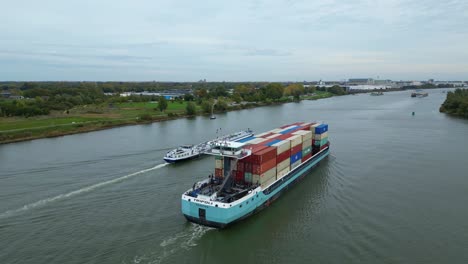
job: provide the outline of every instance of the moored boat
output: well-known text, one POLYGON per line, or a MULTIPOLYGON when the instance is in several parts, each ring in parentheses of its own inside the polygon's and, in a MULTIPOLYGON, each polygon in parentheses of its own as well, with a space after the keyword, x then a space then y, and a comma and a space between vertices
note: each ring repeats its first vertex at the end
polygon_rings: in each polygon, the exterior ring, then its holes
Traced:
POLYGON ((247 129, 220 137, 214 140, 209 141, 205 142, 195 145, 183 145, 166 153, 164 160, 169 163, 173 163, 186 160, 192 159, 200 156, 204 154, 213 148, 216 142, 221 141, 238 141, 253 136, 253 130, 247 129))
POLYGON ((223 228, 241 220, 267 207, 280 196, 283 191, 303 177, 315 166, 329 154, 328 125, 312 123, 295 123, 254 136, 239 142, 226 141, 217 143, 207 154, 215 155, 215 166, 214 173, 204 180, 193 184, 192 188, 186 191, 181 197, 182 211, 187 220, 199 224, 219 228, 223 228))

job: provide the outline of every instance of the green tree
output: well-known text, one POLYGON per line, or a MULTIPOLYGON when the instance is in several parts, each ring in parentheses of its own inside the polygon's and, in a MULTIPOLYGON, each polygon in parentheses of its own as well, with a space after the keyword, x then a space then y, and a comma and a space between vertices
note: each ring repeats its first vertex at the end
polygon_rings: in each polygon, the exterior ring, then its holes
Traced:
POLYGON ((167 109, 168 105, 167 101, 164 96, 160 96, 158 102, 158 106, 157 106, 160 111, 162 112, 167 109))
POLYGON ((232 97, 232 101, 233 99, 236 103, 240 103, 242 100, 242 98, 239 93, 234 93, 232 97))
POLYGON ((264 96, 262 99, 267 99, 267 98, 275 100, 280 99, 283 95, 284 91, 284 87, 281 84, 277 83, 269 83, 268 85, 262 88, 262 92, 264 96))
POLYGON ((188 93, 184 95, 184 100, 187 101, 193 101, 194 100, 194 96, 191 94, 188 93))
POLYGON ((327 89, 328 92, 338 95, 342 95, 346 94, 346 92, 341 86, 335 85, 327 89))
POLYGON ((212 92, 213 96, 216 97, 223 96, 227 96, 228 94, 228 93, 225 87, 220 85, 221 86, 217 86, 212 92))
POLYGON ((305 93, 305 90, 303 85, 301 84, 291 84, 284 89, 284 94, 290 96, 294 96, 295 101, 296 100, 299 100, 301 95, 305 93))
POLYGON ((186 108, 186 114, 190 116, 192 116, 196 114, 196 107, 194 103, 192 102, 188 102, 186 108))
POLYGON ((219 98, 217 101, 217 102, 214 107, 217 111, 226 111, 228 109, 228 105, 227 101, 223 98, 219 98))
POLYGON ((198 89, 195 93, 197 97, 202 98, 208 98, 208 93, 206 89, 202 88, 203 89, 198 89))
POLYGON ((202 109, 204 113, 211 113, 213 105, 213 101, 211 100, 204 100, 201 105, 202 109))

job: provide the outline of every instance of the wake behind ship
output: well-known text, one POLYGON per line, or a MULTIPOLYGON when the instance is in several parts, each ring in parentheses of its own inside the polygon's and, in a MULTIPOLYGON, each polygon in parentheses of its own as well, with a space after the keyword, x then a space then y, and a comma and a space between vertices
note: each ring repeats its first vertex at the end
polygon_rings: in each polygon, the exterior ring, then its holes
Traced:
POLYGON ((316 123, 294 123, 235 142, 227 141, 217 141, 214 146, 207 154, 215 155, 215 167, 214 174, 202 181, 195 183, 192 188, 185 192, 181 197, 182 212, 189 221, 203 225, 219 228, 223 228, 241 220, 269 206, 274 200, 278 198, 285 189, 306 175, 309 171, 329 154, 328 125, 316 123))

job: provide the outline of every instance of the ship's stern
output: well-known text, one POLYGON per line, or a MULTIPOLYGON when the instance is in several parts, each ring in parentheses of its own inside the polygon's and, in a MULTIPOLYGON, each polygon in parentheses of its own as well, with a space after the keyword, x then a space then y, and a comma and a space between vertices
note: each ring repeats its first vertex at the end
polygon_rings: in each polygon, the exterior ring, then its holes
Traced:
POLYGON ((207 226, 218 228, 223 228, 227 226, 228 220, 226 208, 220 208, 218 204, 213 202, 184 195, 183 194, 181 201, 182 212, 188 221, 207 226))

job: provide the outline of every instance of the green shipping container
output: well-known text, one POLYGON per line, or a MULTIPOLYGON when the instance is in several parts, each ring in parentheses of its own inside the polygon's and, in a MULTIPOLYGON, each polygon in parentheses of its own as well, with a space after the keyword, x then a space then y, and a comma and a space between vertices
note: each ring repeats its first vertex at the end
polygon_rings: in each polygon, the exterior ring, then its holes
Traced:
POLYGON ((310 146, 305 148, 304 148, 302 152, 302 157, 306 156, 307 154, 311 153, 312 149, 312 147, 310 146))
POLYGON ((247 173, 247 171, 244 175, 244 178, 245 182, 250 183, 252 182, 252 173, 247 173))
POLYGON ((325 145, 328 141, 328 138, 325 138, 321 140, 315 140, 315 146, 321 146, 325 145))

